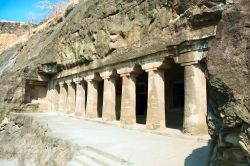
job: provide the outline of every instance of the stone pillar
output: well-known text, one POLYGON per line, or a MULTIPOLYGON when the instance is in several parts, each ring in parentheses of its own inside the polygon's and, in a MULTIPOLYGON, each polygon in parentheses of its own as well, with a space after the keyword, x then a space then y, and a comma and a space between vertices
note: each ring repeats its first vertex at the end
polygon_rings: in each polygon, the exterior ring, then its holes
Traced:
POLYGON ((91 74, 83 78, 87 81, 87 98, 86 113, 86 117, 89 118, 98 118, 98 83, 95 78, 95 74, 91 74))
POLYGON ((51 88, 52 92, 51 96, 52 94, 51 103, 52 103, 51 107, 51 111, 57 111, 58 109, 57 110, 58 100, 57 92, 56 87, 57 83, 54 79, 52 89, 51 88))
POLYGON ((165 128, 165 99, 164 76, 164 71, 160 70, 148 70, 148 95, 147 114, 147 123, 146 121, 147 128, 152 129, 165 128))
POLYGON ((49 81, 48 83, 47 94, 46 98, 47 100, 48 108, 48 112, 51 112, 52 110, 52 87, 53 81, 49 81))
POLYGON ((104 85, 103 102, 103 110, 102 117, 104 120, 111 121, 116 120, 116 92, 115 83, 115 79, 112 74, 112 71, 107 71, 100 73, 101 76, 104 80, 104 85))
POLYGON ((60 82, 59 85, 60 89, 59 96, 59 105, 58 103, 59 107, 59 112, 66 112, 67 98, 67 92, 66 88, 64 84, 64 82, 60 82))
POLYGON ((147 128, 152 129, 166 128, 165 127, 165 94, 164 71, 159 68, 163 66, 163 60, 158 60, 160 61, 151 62, 147 62, 146 61, 144 65, 142 65, 142 69, 149 73, 148 74, 148 97, 147 102, 148 100, 147 107, 147 119, 146 124, 147 128))
POLYGON ((85 83, 81 80, 77 80, 75 81, 76 85, 76 103, 75 114, 81 116, 85 117, 85 91, 86 91, 85 87, 85 83))
POLYGON ((121 115, 120 119, 121 123, 126 124, 131 124, 131 125, 136 123, 136 76, 134 72, 134 69, 132 68, 126 67, 128 68, 122 68, 117 70, 118 74, 122 77, 122 85, 121 110, 121 115))
POLYGON ((184 75, 185 97, 184 116, 183 131, 187 133, 194 134, 207 134, 208 131, 206 121, 207 106, 206 85, 206 79, 204 74, 199 65, 200 64, 190 64, 185 66, 184 67, 184 75))
POLYGON ((75 109, 75 103, 76 105, 75 101, 76 103, 75 98, 75 88, 73 82, 71 80, 67 80, 69 81, 66 81, 66 83, 68 87, 67 103, 67 113, 74 113, 75 109))
POLYGON ((55 111, 57 111, 58 113, 59 109, 59 95, 58 88, 58 84, 59 83, 55 82, 55 91, 54 95, 55 101, 55 111))

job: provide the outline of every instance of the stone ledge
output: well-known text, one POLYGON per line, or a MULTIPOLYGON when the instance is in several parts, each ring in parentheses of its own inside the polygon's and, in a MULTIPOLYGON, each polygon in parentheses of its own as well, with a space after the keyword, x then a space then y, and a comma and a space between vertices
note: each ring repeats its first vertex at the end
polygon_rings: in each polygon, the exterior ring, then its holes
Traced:
POLYGON ((119 127, 130 130, 134 130, 147 133, 155 134, 163 136, 166 136, 178 138, 183 138, 187 139, 196 140, 199 142, 209 142, 211 139, 209 135, 198 135, 194 136, 190 134, 183 133, 179 130, 177 129, 167 128, 154 130, 150 130, 146 128, 146 125, 139 124, 129 125, 124 125, 120 123, 121 122, 117 120, 115 121, 105 121, 101 118, 93 118, 95 119, 86 118, 72 114, 65 114, 57 113, 64 116, 68 116, 73 118, 82 119, 87 121, 99 123, 108 125, 113 126, 119 127))
MULTIPOLYGON (((213 39, 215 34, 211 32, 211 34, 203 38, 193 39, 188 40, 186 41, 170 42, 162 41, 162 43, 157 42, 149 44, 145 44, 144 46, 139 47, 135 49, 129 49, 125 51, 115 55, 111 55, 103 59, 96 59, 96 60, 82 66, 77 66, 70 69, 64 70, 60 73, 53 77, 53 79, 56 79, 66 77, 72 75, 80 74, 84 72, 96 70, 100 70, 100 68, 119 66, 121 66, 123 62, 124 63, 135 61, 135 62, 140 61, 142 61, 137 59, 148 57, 153 58, 157 58, 168 57, 172 58, 177 57, 183 54, 194 51, 205 51, 209 49, 211 44, 211 40, 213 39)), ((200 59, 200 57, 197 58, 200 59)))

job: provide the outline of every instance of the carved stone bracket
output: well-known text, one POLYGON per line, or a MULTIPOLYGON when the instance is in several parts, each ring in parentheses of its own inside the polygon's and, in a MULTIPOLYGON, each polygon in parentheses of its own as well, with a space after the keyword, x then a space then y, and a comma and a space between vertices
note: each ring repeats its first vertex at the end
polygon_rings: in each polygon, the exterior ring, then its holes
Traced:
POLYGON ((73 82, 73 80, 69 80, 65 81, 65 82, 68 86, 72 84, 73 82))
POLYGON ((83 78, 79 77, 75 78, 74 77, 73 82, 74 82, 78 84, 82 82, 83 82, 83 78))
POLYGON ((127 64, 121 65, 121 67, 117 68, 117 73, 123 77, 124 76, 135 75, 141 72, 140 66, 139 68, 138 65, 133 63, 128 63, 130 64, 125 65, 127 64))
POLYGON ((201 60, 206 57, 206 55, 207 51, 191 51, 193 52, 189 52, 182 54, 178 55, 180 56, 174 57, 175 64, 176 63, 178 63, 182 65, 183 66, 190 64, 194 64, 199 62, 201 60))
POLYGON ((117 76, 117 74, 114 69, 110 68, 105 68, 104 70, 100 72, 100 76, 104 79, 106 79, 117 76))
POLYGON ((98 74, 93 72, 90 72, 85 75, 87 76, 84 76, 84 80, 88 81, 87 82, 95 80, 96 81, 100 81, 101 79, 101 78, 98 74))
POLYGON ((56 63, 47 63, 45 64, 41 64, 38 68, 38 72, 42 74, 54 75, 55 74, 59 73, 61 71, 60 66, 56 63))
POLYGON ((60 82, 58 83, 60 87, 63 87, 65 83, 66 82, 60 82))
POLYGON ((168 66, 165 64, 164 63, 165 58, 161 58, 155 59, 151 58, 149 59, 145 59, 145 60, 141 62, 142 69, 146 71, 156 70, 160 68, 165 68, 168 66))

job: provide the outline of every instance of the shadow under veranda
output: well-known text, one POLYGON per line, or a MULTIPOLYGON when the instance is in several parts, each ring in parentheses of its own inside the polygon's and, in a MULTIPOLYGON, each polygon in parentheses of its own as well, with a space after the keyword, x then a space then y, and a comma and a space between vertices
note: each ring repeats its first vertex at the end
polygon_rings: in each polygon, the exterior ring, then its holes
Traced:
POLYGON ((187 166, 207 166, 209 161, 210 151, 212 146, 211 145, 211 140, 210 142, 209 140, 208 145, 198 148, 192 151, 192 153, 187 157, 186 157, 184 165, 187 166))

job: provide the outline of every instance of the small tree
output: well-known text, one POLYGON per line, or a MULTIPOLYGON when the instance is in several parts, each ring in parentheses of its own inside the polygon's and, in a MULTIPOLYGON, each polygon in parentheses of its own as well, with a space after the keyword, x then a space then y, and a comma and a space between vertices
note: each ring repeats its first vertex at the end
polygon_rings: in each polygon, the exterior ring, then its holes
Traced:
POLYGON ((49 0, 41 0, 43 1, 39 1, 37 4, 37 7, 44 10, 48 10, 50 13, 48 14, 52 14, 52 16, 58 15, 59 14, 65 10, 68 4, 68 2, 64 0, 57 0, 57 1, 53 3, 49 0))
POLYGON ((29 21, 27 22, 31 23, 35 23, 37 19, 37 14, 36 14, 33 12, 29 12, 27 15, 29 21))

